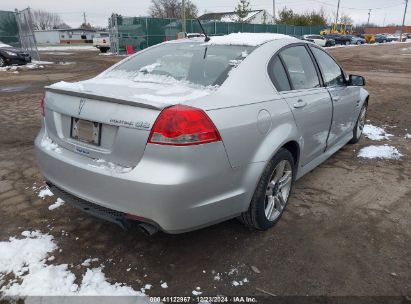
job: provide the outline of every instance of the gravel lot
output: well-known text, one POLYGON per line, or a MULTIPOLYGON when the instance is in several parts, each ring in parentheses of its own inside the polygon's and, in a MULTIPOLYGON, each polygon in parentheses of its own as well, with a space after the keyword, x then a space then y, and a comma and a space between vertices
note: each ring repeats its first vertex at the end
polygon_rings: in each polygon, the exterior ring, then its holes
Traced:
POLYGON ((104 272, 111 282, 123 282, 137 290, 150 283, 154 286, 145 292, 150 295, 190 295, 199 286, 204 295, 265 295, 261 290, 277 295, 327 295, 331 296, 358 295, 411 295, 411 161, 411 139, 405 137, 411 130, 411 44, 390 44, 386 45, 336 48, 330 50, 349 73, 366 76, 367 88, 371 94, 368 119, 370 124, 381 127, 394 136, 378 142, 365 138, 357 145, 348 145, 321 166, 297 182, 287 210, 278 225, 268 232, 250 232, 235 220, 230 221, 198 231, 180 235, 168 235, 160 233, 148 238, 136 230, 125 232, 115 225, 90 217, 66 205, 53 210, 47 208, 56 201, 56 197, 38 198, 39 187, 44 186, 44 181, 37 168, 34 154, 33 141, 40 127, 40 102, 44 86, 61 80, 72 81, 91 78, 122 58, 101 56, 95 51, 42 52, 42 60, 56 62, 36 69, 21 70, 16 73, 0 71, 0 241, 6 241, 11 236, 19 236, 23 230, 38 230, 53 235, 62 252, 53 252, 55 264, 68 264, 71 271, 81 278, 84 273, 83 260, 90 258, 99 258, 99 264, 104 264, 104 272), (356 156, 363 146, 388 144, 397 148, 403 156, 398 160, 365 160, 356 156), (159 284, 167 282, 168 288, 162 288, 159 284), (233 281, 242 282, 240 286, 234 286, 233 281), (57 64, 68 61, 72 64, 57 64))

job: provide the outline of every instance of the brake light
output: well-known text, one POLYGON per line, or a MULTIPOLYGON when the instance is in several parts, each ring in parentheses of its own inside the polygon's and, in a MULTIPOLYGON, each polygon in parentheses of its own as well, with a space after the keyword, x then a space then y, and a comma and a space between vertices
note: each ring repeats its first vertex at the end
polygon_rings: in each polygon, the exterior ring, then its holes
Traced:
POLYGON ((42 116, 45 116, 44 102, 45 96, 44 94, 43 97, 42 96, 40 107, 41 105, 41 112, 42 116))
POLYGON ((177 105, 165 109, 161 112, 154 125, 149 136, 148 143, 164 145, 185 146, 202 144, 221 141, 221 136, 211 120, 203 110, 183 105, 177 105))
POLYGON ((106 42, 106 40, 104 38, 103 41, 104 45, 106 42))

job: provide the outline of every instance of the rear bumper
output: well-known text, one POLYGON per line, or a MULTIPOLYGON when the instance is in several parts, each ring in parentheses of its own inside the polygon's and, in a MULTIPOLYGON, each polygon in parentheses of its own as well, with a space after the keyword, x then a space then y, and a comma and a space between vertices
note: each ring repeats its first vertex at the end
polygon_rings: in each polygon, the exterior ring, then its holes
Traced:
POLYGON ((264 163, 256 163, 243 168, 234 169, 230 166, 222 143, 216 143, 191 147, 170 147, 154 145, 147 145, 143 158, 130 172, 122 173, 96 168, 94 161, 87 157, 62 148, 57 152, 46 149, 40 144, 46 132, 42 129, 35 141, 36 153, 39 167, 45 178, 59 189, 76 198, 119 212, 144 218, 158 226, 162 230, 168 233, 179 233, 193 230, 232 218, 247 210, 253 192, 258 179, 264 167, 264 163))

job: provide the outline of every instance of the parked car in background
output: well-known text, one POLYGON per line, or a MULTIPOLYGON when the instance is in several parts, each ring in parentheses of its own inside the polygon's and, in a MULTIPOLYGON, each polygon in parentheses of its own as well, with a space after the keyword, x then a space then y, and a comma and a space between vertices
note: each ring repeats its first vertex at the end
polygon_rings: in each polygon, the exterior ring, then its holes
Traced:
POLYGON ((110 40, 109 33, 100 33, 98 37, 93 38, 93 46, 94 46, 99 49, 101 53, 106 53, 110 48, 110 40))
POLYGON ((30 53, 20 48, 16 48, 6 44, 0 41, 0 67, 2 67, 10 65, 24 65, 31 62, 32 59, 30 53))
POLYGON ((387 40, 388 42, 399 41, 400 38, 398 38, 400 37, 392 34, 384 34, 387 38, 387 40))
POLYGON ((347 36, 350 40, 352 45, 353 44, 359 45, 367 43, 366 42, 365 38, 358 36, 351 35, 347 35, 347 36))
POLYGON ((389 41, 388 37, 382 34, 376 34, 375 36, 374 34, 375 42, 378 43, 385 43, 389 42, 389 41))
POLYGON ((318 45, 322 47, 327 47, 334 46, 335 44, 335 40, 333 39, 327 39, 326 37, 319 35, 305 35, 303 36, 304 40, 305 40, 313 42, 318 45))
POLYGON ((351 44, 351 40, 348 36, 344 35, 334 34, 330 34, 328 35, 324 35, 324 37, 328 39, 332 39, 334 40, 336 45, 349 45, 351 44))
POLYGON ((42 127, 35 141, 37 161, 51 191, 68 203, 90 214, 126 227, 130 222, 136 222, 142 230, 149 234, 162 230, 169 233, 180 233, 196 229, 237 217, 248 227, 266 231, 279 221, 286 207, 295 181, 314 169, 349 142, 354 144, 360 140, 366 117, 369 94, 362 87, 366 83, 362 76, 347 75, 333 57, 318 45, 284 35, 264 33, 237 33, 224 36, 214 36, 207 43, 204 38, 184 39, 163 43, 139 52, 115 65, 96 77, 75 83, 60 82, 47 87, 42 103, 42 127))

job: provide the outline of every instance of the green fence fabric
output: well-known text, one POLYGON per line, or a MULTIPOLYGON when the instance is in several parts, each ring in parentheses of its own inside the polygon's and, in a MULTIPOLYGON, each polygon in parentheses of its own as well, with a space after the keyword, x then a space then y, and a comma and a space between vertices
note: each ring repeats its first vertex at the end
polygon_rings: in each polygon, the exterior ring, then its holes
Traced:
POLYGON ((15 14, 14 12, 6 11, 0 11, 0 41, 7 44, 17 47, 20 47, 19 36, 19 32, 15 14))
MULTIPOLYGON (((143 18, 139 17, 123 17, 119 15, 112 15, 117 20, 111 20, 110 24, 117 24, 116 28, 118 40, 118 47, 120 52, 124 52, 129 44, 137 51, 162 42, 176 39, 177 35, 182 29, 182 21, 178 19, 143 18)), ((273 33, 279 33, 298 36, 309 34, 319 34, 321 30, 325 28, 324 26, 294 26, 278 24, 255 24, 208 21, 202 21, 202 25, 209 36, 223 35, 240 32, 262 33, 266 32, 273 33)), ((187 32, 192 33, 200 33, 202 32, 197 20, 187 20, 186 23, 187 32)))

